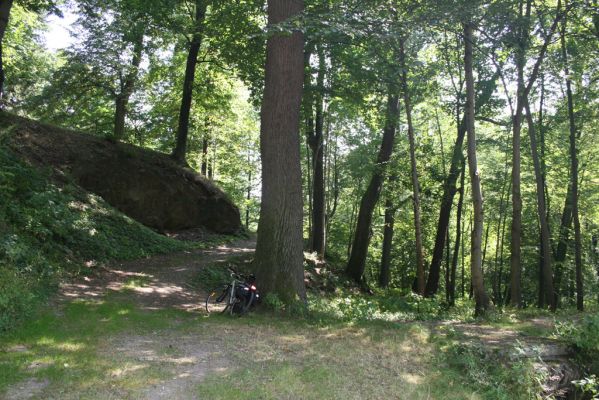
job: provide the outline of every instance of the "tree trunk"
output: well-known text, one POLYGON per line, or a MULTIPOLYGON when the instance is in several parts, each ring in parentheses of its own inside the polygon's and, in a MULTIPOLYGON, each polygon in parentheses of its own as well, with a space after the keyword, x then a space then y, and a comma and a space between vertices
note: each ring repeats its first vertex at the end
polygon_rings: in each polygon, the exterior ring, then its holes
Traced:
MULTIPOLYGON (((457 136, 454 146, 448 175, 445 178, 441 203, 439 210, 439 215, 435 237, 435 242, 426 285, 425 294, 428 297, 434 296, 438 290, 441 264, 446 233, 449 223, 452 206, 455 194, 457 190, 456 184, 457 180, 460 175, 460 165, 463 154, 463 143, 466 132, 466 126, 463 118, 458 124, 457 136)), ((499 75, 497 72, 494 77, 483 85, 476 102, 476 109, 481 107, 489 101, 495 89, 495 80, 499 75)))
POLYGON ((518 94, 517 105, 513 123, 513 130, 512 193, 511 259, 510 302, 512 306, 521 307, 521 215, 522 203, 520 189, 520 132, 525 98, 527 98, 538 75, 540 66, 553 35, 562 16, 561 9, 561 0, 558 0, 555 18, 545 38, 526 85, 524 83, 523 70, 526 62, 525 55, 529 37, 529 24, 531 4, 531 0, 527 0, 525 15, 520 9, 520 16, 524 16, 526 24, 519 29, 518 48, 516 52, 516 65, 518 72, 518 94))
POLYGON ((467 132, 468 150, 468 160, 471 182, 471 186, 474 216, 474 221, 472 233, 471 254, 471 270, 473 290, 476 304, 475 311, 476 315, 484 314, 489 307, 489 299, 485 290, 483 279, 482 266, 482 256, 481 249, 483 229, 483 200, 480 179, 477 162, 474 111, 475 88, 474 87, 472 51, 473 42, 472 27, 471 22, 464 24, 464 40, 465 44, 464 67, 466 82, 466 104, 465 111, 467 132))
POLYGON ((127 109, 130 98, 134 90, 142 57, 143 48, 144 30, 140 28, 140 31, 135 39, 130 67, 128 72, 125 76, 125 80, 121 84, 121 90, 115 100, 115 108, 114 127, 111 139, 116 141, 120 141, 123 139, 125 130, 125 119, 128 111, 127 109))
POLYGON ((193 93, 193 88, 198 55, 202 44, 203 36, 204 21, 207 7, 207 1, 203 0, 196 0, 195 5, 195 19, 193 36, 190 43, 185 72, 182 97, 179 116, 179 120, 175 148, 171 156, 176 161, 181 164, 185 164, 186 160, 187 144, 189 127, 189 123, 193 93))
POLYGON ((404 39, 400 39, 400 51, 401 81, 406 119, 408 127, 408 135, 411 169, 411 177, 413 192, 412 201, 413 199, 413 211, 415 240, 417 289, 417 293, 421 295, 425 295, 425 287, 426 283, 425 279, 424 260, 420 207, 420 194, 419 183, 415 150, 415 142, 411 111, 411 102, 407 79, 407 69, 405 60, 404 39))
MULTIPOLYGON (((256 250, 254 264, 257 278, 264 293, 274 293, 283 303, 290 304, 298 301, 305 302, 306 296, 303 273, 302 192, 300 157, 299 125, 303 80, 303 34, 297 31, 289 35, 280 34, 269 37, 267 45, 264 92, 261 113, 260 145, 262 165, 262 198, 256 250)), ((303 0, 268 0, 268 25, 278 24, 303 12, 303 0)))
POLYGON ((584 308, 583 275, 582 274, 582 256, 581 231, 579 218, 578 201, 578 158, 576 146, 576 130, 571 80, 568 62, 568 56, 565 39, 567 21, 564 17, 561 35, 561 40, 562 54, 564 62, 564 71, 566 79, 566 89, 568 106, 569 126, 569 136, 571 169, 570 173, 572 193, 572 217, 574 224, 575 246, 576 285, 577 301, 577 309, 582 312, 584 308))
MULTIPOLYGON (((459 194, 456 216, 456 233, 453 257, 452 262, 450 284, 450 299, 449 303, 451 306, 455 305, 455 296, 456 274, 462 230, 462 214, 464 193, 465 175, 465 161, 462 156, 461 165, 461 176, 459 194)), ((462 281, 464 278, 462 275, 462 281)))
MULTIPOLYGON (((386 288, 389 286, 390 278, 390 273, 391 253, 394 230, 395 215, 395 209, 391 198, 391 194, 389 194, 385 204, 384 228, 383 235, 383 242, 379 281, 379 287, 386 288)), ((389 179, 390 182, 394 180, 392 175, 389 179)))
MULTIPOLYGON (((209 153, 208 155, 209 147, 209 139, 208 132, 205 132, 202 139, 202 152, 201 173, 202 175, 207 176, 208 165, 209 153)), ((209 130, 208 125, 206 125, 206 130, 209 130)))
POLYGON ((247 158, 248 166, 248 183, 246 195, 246 206, 245 225, 247 230, 249 230, 250 208, 250 204, 252 184, 252 180, 251 159, 251 154, 249 150, 248 152, 247 158))
POLYGON ((555 301, 556 299, 553 288, 553 274, 551 262, 551 253, 549 223, 547 218, 544 189, 540 159, 538 153, 535 127, 527 96, 524 99, 524 106, 527 118, 531 152, 534 168, 537 193, 537 207, 541 233, 542 269, 541 267, 544 297, 544 304, 549 305, 552 310, 555 311, 556 305, 555 301))
POLYGON ((382 185, 385 167, 392 153, 397 121, 399 112, 398 103, 398 97, 390 87, 390 91, 388 98, 385 124, 383 138, 377 159, 370 182, 361 200, 356 229, 349 259, 346 269, 347 275, 357 283, 362 283, 368 247, 370 240, 370 232, 373 210, 379 198, 382 185))
POLYGON ((314 134, 309 139, 309 144, 312 151, 313 171, 312 210, 312 236, 311 250, 317 253, 320 258, 324 258, 325 246, 325 216, 326 212, 325 191, 324 159, 323 120, 324 96, 323 98, 325 65, 324 52, 321 45, 318 50, 319 66, 317 78, 316 108, 315 125, 314 134))
MULTIPOLYGON (((526 44, 528 40, 528 24, 526 26, 519 28, 519 40, 517 44, 516 57, 517 81, 517 102, 516 111, 513 117, 512 152, 512 211, 510 253, 511 277, 511 293, 510 297, 511 303, 514 307, 521 307, 522 303, 521 288, 521 275, 522 271, 521 262, 521 242, 522 220, 521 176, 521 131, 524 103, 524 94, 525 90, 524 75, 526 44)), ((526 25, 530 17, 531 1, 527 0, 526 15, 524 15, 522 9, 522 1, 520 4, 520 17, 526 18, 526 25)))
POLYGON ((13 2, 13 0, 3 0, 0 3, 0 109, 4 108, 3 107, 5 74, 3 66, 3 40, 9 20, 10 12, 13 2))

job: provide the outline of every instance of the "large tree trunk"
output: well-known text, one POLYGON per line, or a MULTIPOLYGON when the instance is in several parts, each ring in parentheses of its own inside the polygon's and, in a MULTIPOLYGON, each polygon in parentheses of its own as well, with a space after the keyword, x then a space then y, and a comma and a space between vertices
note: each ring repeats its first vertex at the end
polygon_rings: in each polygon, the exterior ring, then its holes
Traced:
POLYGON ((321 45, 318 49, 319 67, 317 77, 317 84, 315 100, 316 110, 314 134, 308 139, 310 147, 312 151, 313 171, 312 210, 312 238, 311 249, 318 254, 319 257, 324 257, 325 249, 326 215, 325 186, 324 161, 324 134, 323 136, 324 118, 323 112, 324 104, 324 98, 323 94, 324 86, 325 61, 324 52, 321 45))
POLYGON ((549 223, 547 218, 544 189, 540 159, 538 153, 535 127, 527 97, 523 99, 527 118, 531 152, 534 168, 537 193, 537 207, 541 233, 542 268, 541 266, 544 297, 544 304, 549 305, 553 311, 556 307, 556 299, 553 288, 553 274, 551 262, 551 253, 549 223))
POLYGON ((569 126, 569 136, 571 169, 570 173, 572 194, 572 217, 574 224, 575 246, 576 283, 577 303, 577 309, 582 312, 584 308, 583 275, 582 274, 582 256, 581 231, 579 218, 578 201, 578 158, 576 146, 576 129, 571 81, 568 60, 568 56, 565 39, 567 20, 564 18, 561 35, 561 40, 562 54, 564 61, 564 71, 566 79, 566 89, 568 106, 569 126))
POLYGON ((420 193, 415 150, 415 142, 411 111, 411 102, 407 79, 407 69, 405 60, 404 39, 400 39, 400 51, 401 81, 406 119, 408 127, 408 136, 410 155, 411 173, 411 177, 413 192, 412 201, 413 199, 413 210, 415 241, 416 263, 417 293, 424 296, 426 280, 425 282, 424 257, 422 239, 422 233, 420 209, 420 193))
MULTIPOLYGON (((303 79, 303 34, 297 31, 290 35, 277 34, 268 38, 267 45, 264 92, 261 113, 260 145, 262 164, 262 198, 256 250, 254 264, 257 278, 264 292, 276 294, 286 305, 298 301, 305 302, 306 298, 303 273, 302 190, 300 155, 299 126, 303 79)), ((278 24, 303 12, 303 0, 268 0, 268 25, 278 24)))
POLYGON ((115 113, 113 134, 111 139, 118 141, 122 140, 125 130, 125 119, 128 111, 127 109, 130 98, 134 90, 142 57, 143 48, 144 30, 140 28, 140 31, 135 39, 130 67, 128 72, 125 76, 125 80, 121 84, 121 90, 115 100, 115 113))
MULTIPOLYGON (((435 242, 426 285, 425 294, 428 297, 433 296, 437 293, 439 285, 440 269, 445 241, 446 234, 449 224, 451 210, 455 194, 457 190, 456 184, 457 180, 460 175, 460 165, 463 154, 463 143, 466 132, 466 126, 463 117, 458 126, 457 136, 454 146, 448 175, 445 178, 441 203, 439 210, 439 215, 435 237, 435 242)), ((484 105, 490 100, 495 88, 495 81, 499 75, 497 72, 494 77, 482 85, 481 91, 476 100, 476 110, 484 105)))
POLYGON ((204 21, 207 7, 207 0, 196 0, 195 5, 195 20, 193 36, 190 42, 183 85, 183 89, 175 148, 172 154, 172 158, 180 164, 185 164, 189 126, 189 121, 191 109, 193 93, 193 88, 197 63, 197 59, 203 38, 204 21))
POLYGON ((14 0, 2 0, 0 3, 0 110, 3 106, 4 90, 5 74, 3 66, 3 41, 4 35, 9 21, 10 11, 14 0))
POLYGON ((370 232, 373 210, 379 198, 383 180, 385 167, 392 153, 397 121, 399 112, 398 103, 398 97, 391 88, 388 97, 385 126, 383 134, 383 138, 373 173, 369 184, 361 200, 356 229, 349 259, 346 269, 346 274, 356 282, 361 283, 363 278, 368 247, 370 240, 370 232))
POLYGON ((483 279, 482 266, 482 254, 481 249, 483 229, 483 199, 479 172, 477 162, 474 111, 475 92, 472 62, 473 64, 472 49, 473 43, 472 26, 470 22, 464 25, 464 40, 465 44, 464 67, 466 82, 466 105, 465 110, 467 134, 468 146, 468 161, 469 167, 474 215, 474 221, 472 233, 471 254, 471 267, 472 285, 476 304, 475 311, 476 315, 484 314, 490 305, 489 299, 485 290, 483 279))

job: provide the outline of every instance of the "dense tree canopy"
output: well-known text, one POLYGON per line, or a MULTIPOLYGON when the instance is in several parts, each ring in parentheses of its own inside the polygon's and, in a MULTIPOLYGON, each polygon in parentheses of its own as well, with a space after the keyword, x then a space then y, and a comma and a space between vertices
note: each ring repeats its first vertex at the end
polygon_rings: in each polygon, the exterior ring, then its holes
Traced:
MULTIPOLYGON (((262 104, 262 118, 287 99, 283 96, 263 103, 266 43, 272 37, 304 34, 303 96, 299 140, 302 172, 304 248, 329 261, 344 264, 347 274, 367 291, 378 285, 404 295, 411 291, 452 304, 459 298, 476 297, 479 311, 485 310, 487 294, 495 305, 562 307, 596 300, 598 288, 599 186, 599 128, 595 122, 599 111, 599 12, 594 1, 506 0, 471 2, 388 0, 357 1, 349 0, 306 1, 304 11, 268 25, 263 2, 251 0, 228 2, 204 0, 27 2, 14 0, 1 43, 6 77, 3 102, 10 111, 93 134, 171 153, 223 186, 242 210, 247 228, 256 231, 262 189, 258 108, 262 104), (74 13, 73 44, 57 52, 46 51, 43 38, 51 28, 43 22, 48 13, 74 13)), ((282 129, 294 113, 282 113, 275 129, 282 129)), ((282 194, 286 187, 281 179, 273 190, 282 194)))

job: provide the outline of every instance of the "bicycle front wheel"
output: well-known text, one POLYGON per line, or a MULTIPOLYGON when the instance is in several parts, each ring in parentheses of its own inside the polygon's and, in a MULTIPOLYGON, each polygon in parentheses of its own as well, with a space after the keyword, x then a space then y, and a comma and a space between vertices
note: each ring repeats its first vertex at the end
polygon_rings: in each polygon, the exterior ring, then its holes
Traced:
POLYGON ((227 285, 227 287, 220 287, 216 289, 210 291, 205 301, 205 307, 208 314, 215 313, 223 313, 227 311, 230 305, 229 302, 230 289, 227 285))

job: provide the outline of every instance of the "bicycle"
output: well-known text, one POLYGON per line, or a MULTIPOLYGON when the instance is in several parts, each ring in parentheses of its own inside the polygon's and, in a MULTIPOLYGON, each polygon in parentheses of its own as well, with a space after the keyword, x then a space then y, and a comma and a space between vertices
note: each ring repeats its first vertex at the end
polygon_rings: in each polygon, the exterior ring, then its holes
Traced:
POLYGON ((245 276, 230 270, 232 281, 228 284, 210 291, 205 301, 205 307, 208 314, 215 313, 219 313, 223 314, 227 312, 231 315, 235 315, 241 316, 248 312, 251 307, 258 301, 259 297, 255 283, 255 277, 252 275, 245 276))

